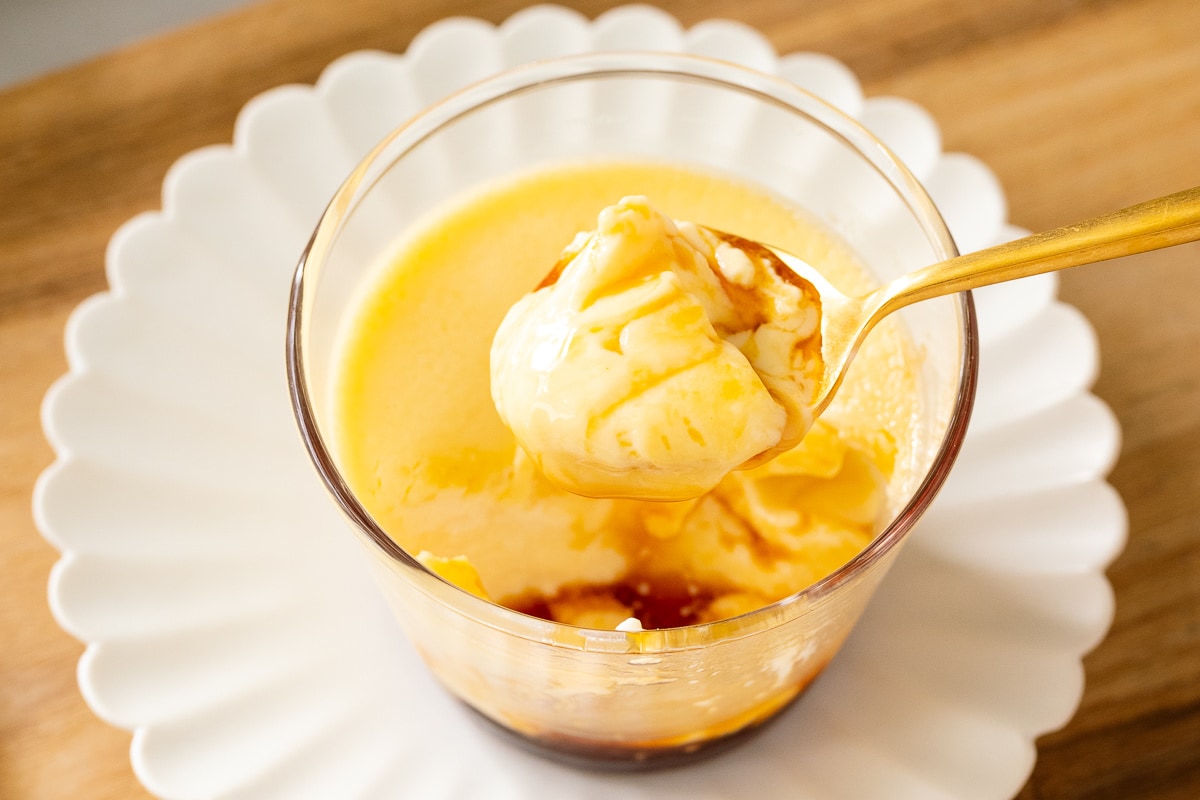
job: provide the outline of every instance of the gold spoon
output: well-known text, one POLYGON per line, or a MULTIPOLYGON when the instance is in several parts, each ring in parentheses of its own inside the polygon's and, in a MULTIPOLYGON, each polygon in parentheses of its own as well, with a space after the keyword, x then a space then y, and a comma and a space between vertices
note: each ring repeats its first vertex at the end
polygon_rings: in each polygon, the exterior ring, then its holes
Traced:
MULTIPOLYGON (((838 389, 857 350, 868 333, 882 318, 914 302, 1011 280, 1200 240, 1200 186, 1104 215, 947 260, 910 272, 863 296, 846 296, 833 287, 816 269, 794 255, 772 248, 767 248, 800 277, 810 282, 820 294, 823 373, 814 404, 814 417, 822 412, 838 389)), ((728 237, 723 232, 713 231, 717 236, 728 237)))
MULTIPOLYGON (((892 312, 919 301, 987 285, 1184 243, 1200 239, 1200 186, 1089 220, 1042 233, 914 270, 863 296, 846 296, 829 283, 818 270, 792 254, 712 228, 704 228, 712 236, 725 241, 797 288, 820 310, 820 345, 820 375, 808 410, 814 420, 830 404, 862 342, 876 324, 892 312)), ((594 486, 562 484, 565 489, 588 496, 617 496, 659 500, 687 499, 672 485, 652 491, 642 484, 635 495, 612 494, 606 482, 603 493, 595 493, 594 486)), ((573 243, 538 285, 537 290, 555 284, 591 238, 573 243)), ((737 467, 743 469, 755 467, 795 445, 804 434, 803 426, 794 426, 793 439, 783 440, 737 467)), ((721 270, 713 268, 719 281, 727 283, 721 270)))

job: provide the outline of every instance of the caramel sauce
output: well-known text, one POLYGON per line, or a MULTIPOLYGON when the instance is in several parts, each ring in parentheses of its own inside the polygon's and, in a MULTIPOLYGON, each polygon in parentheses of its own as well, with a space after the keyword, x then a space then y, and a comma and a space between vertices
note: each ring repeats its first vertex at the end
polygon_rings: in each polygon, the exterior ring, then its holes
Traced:
POLYGON ((551 597, 540 595, 528 595, 507 599, 501 604, 518 612, 550 621, 557 621, 551 607, 558 602, 583 602, 613 599, 630 610, 630 615, 637 618, 645 630, 693 625, 705 620, 700 616, 720 592, 716 590, 676 576, 656 575, 652 577, 631 575, 618 582, 607 584, 568 585, 551 597))
MULTIPOLYGON (((769 248, 761 243, 720 230, 709 228, 712 233, 719 239, 744 252, 749 257, 765 265, 782 280, 801 290, 804 294, 814 297, 819 305, 819 293, 813 285, 790 268, 769 248)), ((724 278, 716 269, 719 278, 724 278)))

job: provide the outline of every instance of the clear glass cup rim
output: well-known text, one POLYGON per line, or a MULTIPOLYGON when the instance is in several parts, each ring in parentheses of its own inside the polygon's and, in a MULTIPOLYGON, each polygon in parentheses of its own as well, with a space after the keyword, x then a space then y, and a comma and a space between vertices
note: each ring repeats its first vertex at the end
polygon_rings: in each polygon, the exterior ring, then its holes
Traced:
MULTIPOLYGON (((319 425, 307 383, 305 360, 307 276, 310 265, 319 267, 329 255, 344 224, 362 198, 393 163, 440 130, 476 110, 537 89, 577 81, 611 78, 652 78, 675 79, 737 92, 809 119, 859 154, 898 194, 941 259, 959 254, 941 215, 922 185, 892 151, 858 122, 819 97, 782 78, 730 62, 689 54, 630 51, 569 55, 518 66, 465 87, 425 109, 392 131, 355 167, 327 205, 296 267, 289 296, 286 339, 286 363, 289 394, 300 435, 316 471, 342 511, 385 560, 453 588, 457 610, 489 626, 526 639, 582 650, 608 650, 626 641, 627 633, 576 627, 533 617, 480 598, 431 572, 387 535, 354 494, 338 467, 319 425), (576 634, 567 645, 552 633, 570 627, 576 634)), ((900 543, 929 506, 947 478, 963 442, 975 396, 978 374, 978 325, 971 292, 965 292, 957 297, 962 343, 956 400, 931 466, 907 504, 863 550, 825 578, 776 602, 733 618, 673 629, 678 631, 722 627, 721 641, 767 629, 782 610, 823 598, 872 565, 900 543)), ((686 649, 703 644, 667 645, 644 652, 686 649)))

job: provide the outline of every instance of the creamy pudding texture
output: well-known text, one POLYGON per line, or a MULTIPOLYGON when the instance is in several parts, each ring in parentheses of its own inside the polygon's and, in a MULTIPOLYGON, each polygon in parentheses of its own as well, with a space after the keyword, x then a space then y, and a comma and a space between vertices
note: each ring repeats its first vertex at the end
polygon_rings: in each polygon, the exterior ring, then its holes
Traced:
POLYGON ((916 355, 895 321, 887 321, 867 340, 838 396, 797 447, 755 468, 731 472, 700 498, 679 502, 587 498, 565 491, 550 481, 517 443, 493 406, 489 353, 504 316, 536 287, 579 232, 594 229, 599 211, 628 195, 646 196, 668 218, 689 221, 779 246, 813 264, 843 290, 861 293, 872 286, 868 276, 836 238, 784 201, 752 185, 720 175, 663 163, 588 162, 561 165, 511 177, 434 210, 404 235, 364 289, 339 342, 333 378, 334 446, 340 468, 364 506, 399 544, 449 581, 510 607, 570 624, 611 629, 633 616, 647 629, 716 620, 761 607, 820 580, 859 552, 915 487, 912 451, 919 411, 916 355))
POLYGON ((646 197, 629 197, 601 211, 594 231, 578 236, 540 287, 511 307, 495 336, 491 355, 492 393, 498 412, 521 446, 554 484, 580 495, 671 501, 692 499, 714 488, 729 471, 762 463, 796 445, 813 422, 813 402, 822 371, 819 294, 766 249, 687 222, 675 222, 653 208, 646 197))

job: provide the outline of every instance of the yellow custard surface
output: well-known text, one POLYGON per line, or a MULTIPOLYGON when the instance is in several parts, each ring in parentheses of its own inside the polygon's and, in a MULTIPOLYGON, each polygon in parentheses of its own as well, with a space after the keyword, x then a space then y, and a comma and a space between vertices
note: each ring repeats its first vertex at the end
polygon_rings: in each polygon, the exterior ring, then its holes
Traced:
POLYGON ((787 249, 817 267, 844 292, 869 290, 871 278, 839 240, 775 194, 732 177, 663 162, 570 162, 514 175, 435 208, 403 235, 363 287, 343 329, 335 354, 332 387, 335 457, 352 490, 388 534, 437 573, 468 590, 514 608, 569 624, 611 629, 632 615, 648 628, 705 622, 744 613, 805 588, 844 564, 865 546, 912 488, 911 464, 920 408, 914 351, 898 324, 886 321, 865 344, 837 398, 797 448, 758 468, 730 473, 714 490, 696 500, 669 503, 580 497, 551 485, 516 444, 492 403, 488 351, 508 309, 540 283, 578 232, 594 228, 599 211, 627 195, 645 195, 665 214, 787 249))

